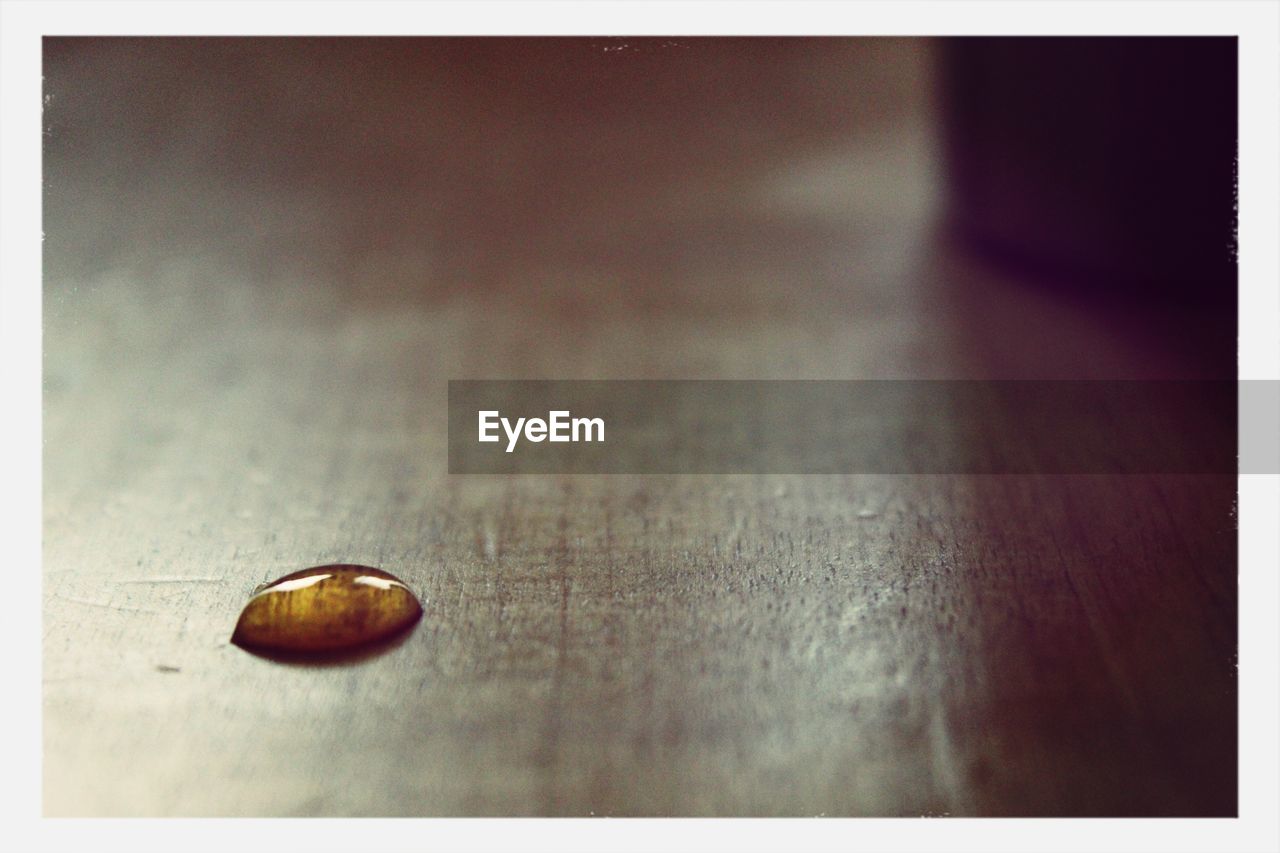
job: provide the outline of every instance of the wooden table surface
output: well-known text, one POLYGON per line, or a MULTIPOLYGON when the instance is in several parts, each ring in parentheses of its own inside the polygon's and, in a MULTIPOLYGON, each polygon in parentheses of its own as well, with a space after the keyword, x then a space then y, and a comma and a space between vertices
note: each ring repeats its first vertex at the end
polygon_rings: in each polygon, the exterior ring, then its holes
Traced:
POLYGON ((941 187, 929 43, 906 40, 596 40, 524 42, 46 41, 44 537, 44 796, 47 815, 1216 815, 1235 813, 1235 478, 1207 476, 449 476, 445 460, 446 380, 468 378, 1128 378, 1196 375, 1196 366, 1138 326, 1112 323, 957 253, 936 227, 941 187), (422 596, 426 617, 406 640, 380 656, 337 666, 288 665, 257 658, 227 643, 238 613, 257 583, 325 561, 373 564, 397 574, 422 596))

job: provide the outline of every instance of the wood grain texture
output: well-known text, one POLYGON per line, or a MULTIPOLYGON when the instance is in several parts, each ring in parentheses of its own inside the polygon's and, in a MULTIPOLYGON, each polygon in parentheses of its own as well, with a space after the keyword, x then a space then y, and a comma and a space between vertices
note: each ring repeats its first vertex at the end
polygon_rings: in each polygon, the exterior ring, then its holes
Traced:
POLYGON ((45 346, 44 795, 47 815, 1214 815, 1235 813, 1235 478, 1174 476, 707 476, 449 477, 445 457, 445 382, 460 378, 723 378, 1178 377, 1196 373, 1176 352, 956 255, 934 232, 938 193, 927 45, 916 41, 176 42, 47 41, 45 346), (376 565, 400 577, 424 600, 425 617, 402 644, 353 665, 299 666, 258 659, 227 643, 238 613, 258 583, 329 561, 376 565))

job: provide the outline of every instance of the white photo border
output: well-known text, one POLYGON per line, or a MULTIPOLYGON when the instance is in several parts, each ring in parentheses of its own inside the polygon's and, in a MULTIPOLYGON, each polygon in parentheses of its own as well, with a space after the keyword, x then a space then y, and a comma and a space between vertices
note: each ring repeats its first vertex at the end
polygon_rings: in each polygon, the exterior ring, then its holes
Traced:
POLYGON ((11 599, 24 603, 3 625, 13 673, 4 715, 10 748, 3 766, 4 836, 16 850, 226 851, 229 847, 329 850, 515 849, 537 851, 689 849, 746 851, 783 849, 1013 851, 1039 850, 1274 851, 1280 848, 1280 783, 1280 633, 1277 629, 1280 555, 1280 476, 1242 475, 1239 495, 1240 755, 1239 818, 1230 819, 766 819, 48 820, 41 816, 40 548, 41 544, 41 37, 47 35, 935 35, 996 34, 1234 35, 1239 37, 1240 378, 1280 381, 1280 18, 1280 4, 1237 0, 1108 2, 595 2, 6 2, 0 8, 0 88, 4 112, 0 145, 0 345, 3 349, 3 458, 0 485, 11 599))

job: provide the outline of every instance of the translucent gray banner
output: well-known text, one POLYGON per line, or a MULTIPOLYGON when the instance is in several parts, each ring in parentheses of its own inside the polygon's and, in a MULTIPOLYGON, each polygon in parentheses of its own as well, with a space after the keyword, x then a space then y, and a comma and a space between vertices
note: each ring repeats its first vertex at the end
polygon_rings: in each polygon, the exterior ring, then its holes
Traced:
POLYGON ((1275 473, 1280 469, 1280 398, 1274 382, 1196 381, 977 381, 899 380, 831 381, 466 380, 449 382, 449 472, 455 474, 517 474, 590 473, 629 474, 1043 473, 1048 474, 1156 473, 1212 474, 1275 473))

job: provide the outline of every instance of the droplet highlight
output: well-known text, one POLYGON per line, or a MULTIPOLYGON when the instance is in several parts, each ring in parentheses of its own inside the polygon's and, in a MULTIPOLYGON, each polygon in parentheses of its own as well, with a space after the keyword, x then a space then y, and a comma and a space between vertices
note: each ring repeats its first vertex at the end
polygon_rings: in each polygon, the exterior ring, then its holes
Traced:
POLYGON ((233 644, 252 652, 294 654, 331 654, 388 640, 412 627, 424 612, 416 596, 399 578, 377 568, 351 564, 334 564, 312 567, 291 573, 257 589, 241 613, 231 638, 233 644))

